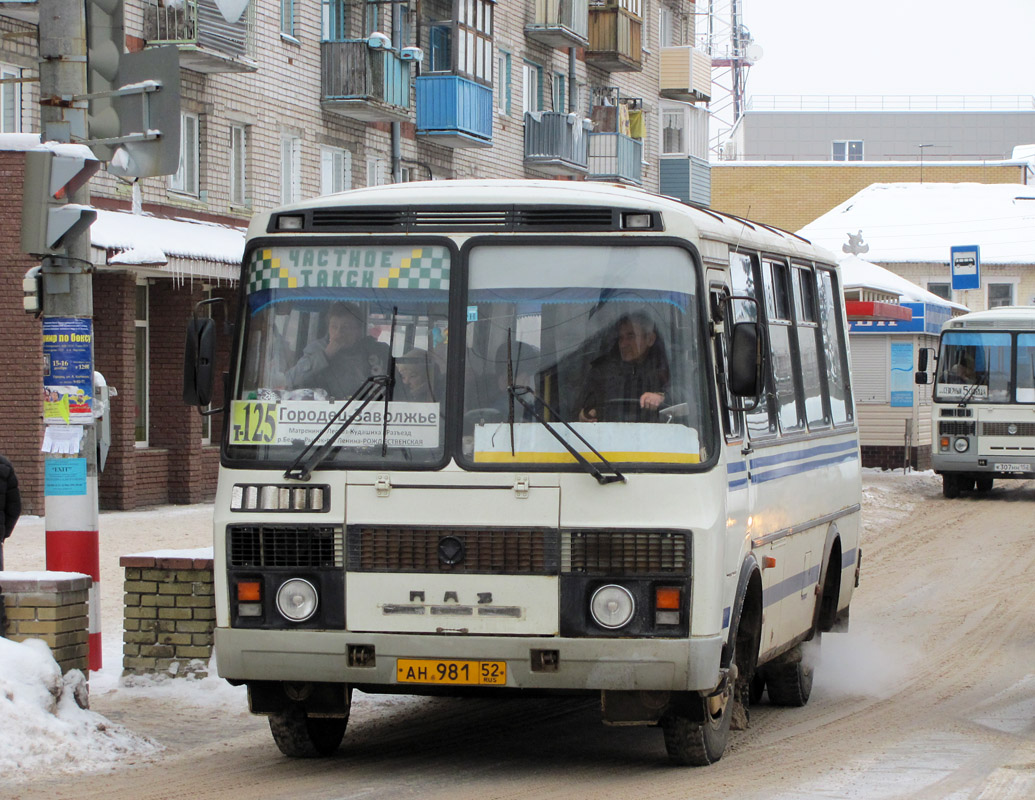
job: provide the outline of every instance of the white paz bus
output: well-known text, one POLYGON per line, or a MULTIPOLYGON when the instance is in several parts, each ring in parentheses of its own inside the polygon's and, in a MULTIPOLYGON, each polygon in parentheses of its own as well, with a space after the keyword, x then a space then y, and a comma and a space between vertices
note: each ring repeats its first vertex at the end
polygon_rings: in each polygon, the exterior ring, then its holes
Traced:
MULTIPOLYGON (((376 187, 329 196, 259 214, 249 229, 225 405, 221 466, 215 507, 216 651, 220 676, 248 687, 251 711, 268 716, 275 743, 291 757, 335 752, 347 727, 352 692, 487 694, 584 693, 599 696, 606 723, 662 727, 667 751, 677 763, 701 765, 721 758, 733 718, 755 700, 802 706, 812 689, 812 662, 802 654, 826 631, 845 628, 859 567, 860 465, 840 279, 833 257, 791 234, 635 190, 599 184, 531 181, 445 181, 376 187)), ((197 318, 189 324, 184 398, 204 406, 212 399, 212 321, 197 318)))
MULTIPOLYGON (((1005 307, 965 314, 948 321, 942 328, 932 395, 933 430, 932 466, 942 476, 944 497, 955 498, 963 491, 989 492, 996 478, 1035 478, 1035 307, 1005 307)), ((927 384, 927 350, 921 350, 917 383, 927 384)))

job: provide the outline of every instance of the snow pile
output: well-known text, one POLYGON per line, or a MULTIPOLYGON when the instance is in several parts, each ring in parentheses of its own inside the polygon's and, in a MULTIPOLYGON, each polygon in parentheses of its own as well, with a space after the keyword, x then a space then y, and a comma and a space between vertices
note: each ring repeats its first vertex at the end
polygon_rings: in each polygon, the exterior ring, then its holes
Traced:
POLYGON ((110 722, 102 716, 81 707, 86 701, 86 685, 82 673, 75 669, 63 676, 46 643, 37 639, 18 643, 0 637, 0 772, 6 780, 18 781, 21 774, 30 779, 34 770, 44 768, 51 772, 73 773, 100 768, 135 757, 151 755, 162 749, 160 745, 110 722))

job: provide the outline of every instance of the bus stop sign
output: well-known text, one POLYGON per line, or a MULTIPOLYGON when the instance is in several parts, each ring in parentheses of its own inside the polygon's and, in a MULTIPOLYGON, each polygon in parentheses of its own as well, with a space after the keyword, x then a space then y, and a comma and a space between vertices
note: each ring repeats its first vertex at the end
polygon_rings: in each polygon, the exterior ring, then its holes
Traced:
POLYGON ((969 246, 956 246, 950 248, 951 268, 951 289, 956 290, 975 289, 980 288, 980 277, 979 273, 980 261, 980 248, 976 245, 969 246))

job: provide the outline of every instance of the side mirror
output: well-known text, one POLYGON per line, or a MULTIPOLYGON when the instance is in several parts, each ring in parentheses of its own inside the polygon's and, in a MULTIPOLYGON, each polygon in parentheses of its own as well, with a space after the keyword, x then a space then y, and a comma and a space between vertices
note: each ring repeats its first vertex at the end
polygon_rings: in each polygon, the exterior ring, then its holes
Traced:
POLYGON ((729 387, 732 394, 739 397, 756 397, 760 394, 761 380, 761 360, 759 352, 759 341, 757 325, 753 322, 740 322, 733 325, 729 361, 729 387))
POLYGON ((926 373, 928 370, 928 360, 929 362, 928 354, 929 352, 927 348, 920 348, 918 355, 918 363, 917 368, 918 372, 926 373))
POLYGON ((915 373, 915 384, 920 385, 926 385, 929 381, 929 377, 926 371, 922 372, 919 371, 915 373))
POLYGON ((216 345, 215 327, 212 319, 194 317, 188 321, 184 354, 183 399, 186 404, 202 407, 210 404, 213 392, 216 345))

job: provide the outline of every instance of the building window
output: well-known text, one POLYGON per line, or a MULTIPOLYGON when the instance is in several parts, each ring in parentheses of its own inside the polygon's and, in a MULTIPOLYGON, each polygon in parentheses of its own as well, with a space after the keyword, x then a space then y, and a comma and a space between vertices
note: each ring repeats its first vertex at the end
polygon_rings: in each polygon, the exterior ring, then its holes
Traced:
MULTIPOLYGON (((21 84, 17 82, 6 83, 0 82, 0 133, 14 133, 21 132, 21 84)), ((21 70, 11 66, 0 64, 0 79, 7 81, 13 81, 21 77, 21 70)))
POLYGON ((321 23, 321 37, 323 41, 341 42, 347 40, 347 8, 344 0, 322 0, 321 5, 322 16, 321 23))
POLYGON ((169 187, 173 191, 197 197, 199 193, 199 115, 188 113, 181 113, 181 134, 180 159, 177 172, 170 177, 169 187))
POLYGON ((677 46, 681 44, 680 20, 672 8, 661 3, 658 10, 659 28, 659 43, 660 47, 668 47, 677 46))
POLYGON ((389 183, 390 173, 389 167, 387 161, 383 159, 371 157, 367 159, 367 186, 377 186, 389 183))
MULTIPOLYGON (((212 430, 212 416, 201 415, 201 444, 206 445, 211 444, 212 430)), ((203 285, 203 300, 211 300, 213 296, 211 286, 207 285, 203 285)), ((207 304, 201 307, 201 313, 206 317, 211 317, 212 304, 207 304)), ((200 409, 203 411, 210 411, 212 407, 211 402, 200 409)))
POLYGON ((325 146, 321 146, 320 150, 321 164, 321 187, 320 194, 325 195, 345 191, 352 188, 352 155, 350 151, 340 148, 325 146))
POLYGON ((863 161, 863 140, 847 140, 845 141, 834 141, 832 144, 832 161, 863 161))
POLYGON ((243 125, 230 125, 230 160, 229 169, 230 189, 230 204, 236 206, 248 206, 247 181, 247 151, 246 147, 247 137, 247 128, 243 125))
POLYGON ((286 204, 301 201, 301 138, 290 134, 282 134, 281 141, 281 203, 286 204))
POLYGON ((933 294, 944 300, 951 301, 951 283, 947 282, 927 282, 927 290, 933 294))
POLYGON ((486 84, 491 83, 492 69, 492 48, 494 0, 468 0, 459 3, 457 38, 457 73, 486 84))
POLYGON ((1010 283, 989 283, 987 286, 987 308, 994 308, 1014 305, 1014 284, 1010 283))
POLYGON ((523 80, 522 111, 526 113, 543 111, 542 99, 542 66, 526 61, 523 65, 523 80))
POLYGON ((562 73, 558 73, 553 74, 552 89, 552 107, 554 111, 562 112, 566 111, 566 107, 565 103, 566 97, 566 76, 562 73))
POLYGON ((137 445, 146 447, 148 443, 149 418, 149 348, 148 285, 145 283, 136 285, 135 306, 135 405, 134 410, 135 432, 135 441, 137 445))
POLYGON ((295 39, 294 9, 294 0, 281 0, 280 7, 280 30, 282 35, 295 39))
POLYGON ((511 107, 511 54, 502 51, 497 54, 497 88, 495 100, 497 113, 505 115, 509 114, 511 107))
POLYGON ((672 154, 686 154, 686 121, 683 109, 679 108, 663 108, 661 121, 662 135, 661 153, 665 155, 672 154))

